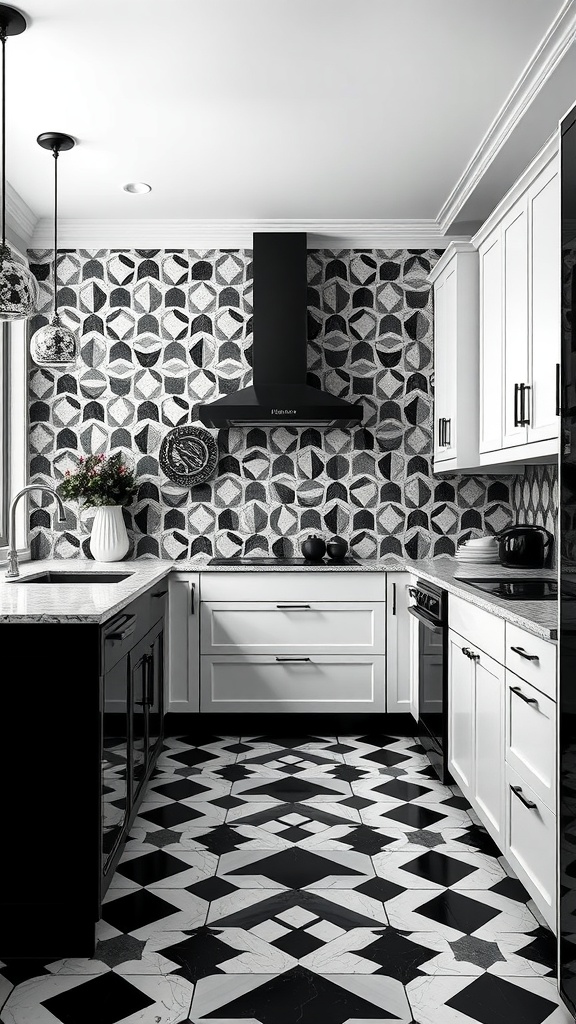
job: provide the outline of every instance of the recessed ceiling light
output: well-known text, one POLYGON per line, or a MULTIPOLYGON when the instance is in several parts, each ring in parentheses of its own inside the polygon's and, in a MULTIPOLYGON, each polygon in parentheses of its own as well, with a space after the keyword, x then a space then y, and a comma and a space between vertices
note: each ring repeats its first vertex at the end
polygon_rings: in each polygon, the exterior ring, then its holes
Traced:
POLYGON ((142 194, 147 193, 151 191, 151 187, 149 184, 142 182, 130 182, 122 186, 123 190, 129 193, 134 194, 142 194))

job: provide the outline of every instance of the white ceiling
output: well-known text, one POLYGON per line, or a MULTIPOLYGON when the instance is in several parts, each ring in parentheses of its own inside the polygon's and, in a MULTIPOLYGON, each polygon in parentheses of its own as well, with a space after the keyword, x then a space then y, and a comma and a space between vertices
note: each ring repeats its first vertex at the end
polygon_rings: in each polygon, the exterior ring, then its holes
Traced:
POLYGON ((7 43, 8 179, 38 218, 52 214, 52 161, 35 143, 38 133, 55 129, 74 135, 80 145, 60 158, 61 216, 71 218, 435 218, 561 5, 559 0, 213 0, 26 0, 27 32, 7 43), (127 195, 120 186, 130 180, 147 180, 154 188, 148 196, 127 195))

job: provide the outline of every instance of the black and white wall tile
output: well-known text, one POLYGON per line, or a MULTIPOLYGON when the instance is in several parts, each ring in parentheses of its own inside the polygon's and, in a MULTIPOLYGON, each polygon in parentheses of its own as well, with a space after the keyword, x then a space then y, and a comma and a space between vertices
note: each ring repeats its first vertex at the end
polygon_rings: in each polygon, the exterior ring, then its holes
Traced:
MULTIPOLYGON (((85 454, 121 449, 132 456, 140 483, 135 500, 125 512, 133 556, 192 557, 205 554, 292 554, 310 531, 344 535, 360 558, 393 553, 417 558, 454 552, 459 539, 506 526, 517 518, 513 506, 513 478, 480 476, 443 479, 431 477, 433 360, 433 314, 428 272, 440 253, 435 250, 322 250, 309 252, 309 380, 333 393, 362 403, 365 413, 361 429, 231 429, 218 432, 220 459, 215 477, 189 491, 167 481, 158 463, 161 439, 174 426, 198 421, 198 405, 251 383, 252 270, 250 250, 63 251, 58 262, 59 303, 64 321, 79 332, 82 358, 74 372, 57 372, 32 365, 30 376, 30 479, 52 485, 85 454)), ((52 509, 32 507, 32 554, 38 558, 87 556, 91 512, 70 506, 66 526, 53 532, 52 509)), ((46 322, 51 300, 50 251, 28 253, 42 298, 31 330, 46 322)), ((515 506, 537 501, 533 486, 527 499, 521 489, 515 506)))

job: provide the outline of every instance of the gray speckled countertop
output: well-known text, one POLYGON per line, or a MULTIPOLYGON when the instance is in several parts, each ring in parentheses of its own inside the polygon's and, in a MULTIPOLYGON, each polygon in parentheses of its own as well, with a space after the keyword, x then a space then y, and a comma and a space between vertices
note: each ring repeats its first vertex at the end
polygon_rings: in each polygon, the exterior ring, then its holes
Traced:
POLYGON ((362 561, 357 564, 287 565, 210 566, 208 558, 173 562, 168 560, 144 559, 114 563, 101 563, 81 559, 36 561, 21 564, 21 578, 9 582, 0 574, 0 623, 18 622, 25 623, 52 622, 83 623, 104 623, 148 588, 172 572, 389 572, 408 571, 424 580, 443 587, 448 593, 462 597, 471 603, 548 640, 557 639, 557 601, 513 601, 497 598, 475 589, 465 582, 465 578, 512 578, 524 575, 555 579, 555 573, 547 570, 518 572, 495 565, 488 566, 464 565, 446 555, 432 560, 411 561, 395 557, 362 561), (47 570, 83 572, 89 577, 93 572, 130 572, 129 579, 116 583, 90 584, 35 584, 21 581, 47 570))

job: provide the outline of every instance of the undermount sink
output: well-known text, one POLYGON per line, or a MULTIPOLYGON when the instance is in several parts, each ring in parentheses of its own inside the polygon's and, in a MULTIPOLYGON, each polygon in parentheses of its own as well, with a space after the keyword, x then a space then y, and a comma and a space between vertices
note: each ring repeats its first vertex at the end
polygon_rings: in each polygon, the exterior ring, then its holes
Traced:
POLYGON ((105 572, 87 572, 83 573, 67 571, 57 571, 47 571, 34 576, 18 577, 8 582, 14 582, 32 584, 84 584, 84 585, 117 583, 128 578, 133 573, 105 572))

